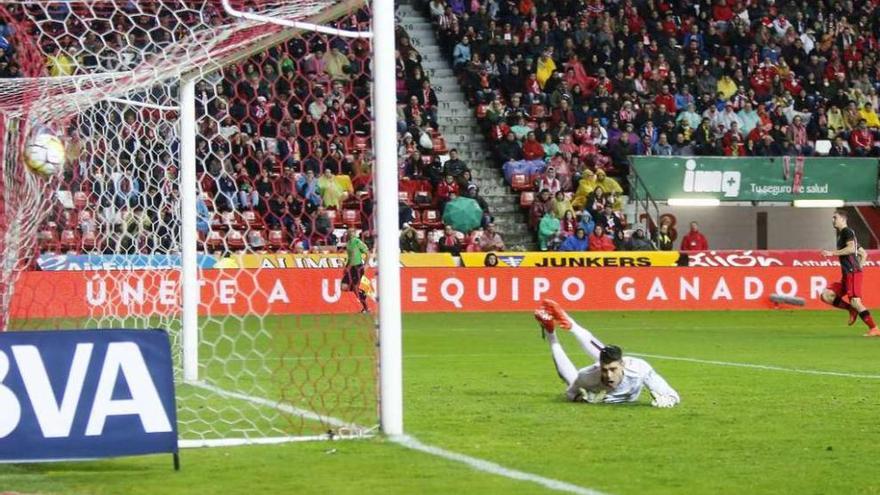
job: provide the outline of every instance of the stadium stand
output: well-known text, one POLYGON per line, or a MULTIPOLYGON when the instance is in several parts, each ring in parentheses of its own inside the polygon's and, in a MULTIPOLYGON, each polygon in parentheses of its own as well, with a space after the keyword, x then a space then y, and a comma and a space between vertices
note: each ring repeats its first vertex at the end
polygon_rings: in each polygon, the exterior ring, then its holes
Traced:
POLYGON ((534 215, 542 212, 535 202, 551 165, 575 211, 587 210, 600 225, 604 204, 610 202, 617 212, 621 203, 603 186, 601 199, 592 174, 601 170, 625 189, 629 155, 816 156, 877 156, 880 121, 877 116, 879 10, 874 2, 733 1, 655 1, 557 0, 429 0, 418 5, 435 26, 436 38, 455 70, 512 189, 521 192, 520 204, 534 215))
MULTIPOLYGON (((562 221, 567 207, 590 223, 626 230, 623 214, 629 155, 783 155, 878 156, 880 65, 877 58, 880 11, 873 2, 730 1, 484 0, 421 0, 417 5, 435 25, 437 43, 451 64, 510 187, 535 228, 546 213, 562 221), (552 197, 542 202, 544 188, 552 197)), ((343 226, 354 225, 371 233, 372 191, 367 46, 362 42, 305 33, 280 46, 249 59, 200 84, 199 176, 207 215, 199 225, 207 246, 290 250, 337 246, 343 226), (232 243, 221 242, 230 231, 237 232, 232 243)), ((175 250, 161 233, 177 227, 175 213, 147 208, 165 195, 175 198, 173 182, 161 180, 176 173, 175 157, 143 146, 143 129, 122 118, 121 145, 135 150, 115 168, 83 154, 65 174, 72 203, 61 204, 41 230, 42 251, 135 252, 175 250)), ((465 164, 457 160, 437 126, 437 98, 419 52, 399 26, 397 80, 401 211, 408 215, 424 250, 434 250, 442 228, 443 203, 453 195, 475 196, 485 210, 465 164)), ((46 47, 48 74, 82 73, 115 62, 91 55, 86 48, 67 45, 46 47)), ((16 77, 15 47, 9 44, 0 25, 0 77, 16 77)), ((358 14, 339 23, 367 25, 368 16, 358 14)), ((162 44, 144 28, 143 43, 162 44)), ((472 232, 461 232, 462 239, 476 238, 472 232)), ((486 210, 483 227, 493 220, 486 210)), ((175 22, 169 12, 158 17, 175 22)))

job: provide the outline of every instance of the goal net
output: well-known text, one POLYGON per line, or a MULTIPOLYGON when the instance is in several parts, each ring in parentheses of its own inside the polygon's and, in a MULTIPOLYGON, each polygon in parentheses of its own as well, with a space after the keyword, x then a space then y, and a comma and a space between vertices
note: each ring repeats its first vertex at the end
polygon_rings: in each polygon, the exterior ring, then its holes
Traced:
POLYGON ((361 0, 253 1, 232 0, 70 1, 12 0, 0 4, 0 72, 0 144, 2 171, 0 311, 9 318, 1 328, 166 328, 173 341, 181 438, 198 445, 369 435, 378 422, 377 336, 373 314, 360 314, 358 299, 340 289, 342 257, 337 254, 352 227, 370 244, 374 234, 372 151, 373 138, 371 48, 369 12, 361 0), (21 158, 28 135, 37 126, 51 129, 65 141, 67 162, 59 175, 45 178, 28 171, 21 158), (197 271, 186 272, 187 237, 195 238, 197 271), (268 23, 258 16, 317 25, 318 31, 268 23), (199 297, 189 325, 183 306, 199 297), (334 301, 332 315, 317 301, 334 301), (289 268, 296 265, 333 267, 328 269, 289 268))

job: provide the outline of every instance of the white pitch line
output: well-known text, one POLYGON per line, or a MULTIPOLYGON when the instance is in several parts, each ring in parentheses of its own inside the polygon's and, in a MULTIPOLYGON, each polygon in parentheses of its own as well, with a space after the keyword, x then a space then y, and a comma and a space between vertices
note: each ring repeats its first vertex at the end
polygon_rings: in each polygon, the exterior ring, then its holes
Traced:
POLYGON ((486 460, 447 450, 434 446, 425 444, 408 435, 389 437, 389 440, 407 448, 464 464, 476 470, 512 479, 531 482, 552 490, 583 495, 605 495, 600 492, 561 481, 505 467, 486 460))
MULTIPOLYGON (((626 355, 664 360, 677 361, 729 367, 736 367, 769 371, 777 371, 824 376, 833 376, 851 378, 880 379, 880 374, 865 374, 783 367, 779 366, 748 363, 719 361, 685 357, 658 355, 641 353, 627 352, 626 355)), ((457 354, 404 354, 404 359, 432 359, 486 357, 520 357, 543 356, 547 353, 461 353, 457 354)), ((246 361, 278 360, 289 361, 334 360, 357 359, 372 359, 376 356, 358 355, 352 356, 298 356, 282 357, 227 359, 225 360, 246 361)))
MULTIPOLYGON (((438 447, 425 444, 408 435, 389 437, 392 442, 407 448, 465 464, 474 469, 491 474, 516 480, 532 482, 552 490, 581 495, 606 495, 601 492, 585 488, 565 482, 530 473, 508 468, 486 460, 446 450, 438 447)), ((360 431, 368 429, 361 426, 349 423, 337 418, 327 416, 260 397, 234 392, 200 381, 189 384, 212 392, 225 397, 233 398, 276 409, 280 411, 309 419, 317 420, 334 426, 351 428, 360 431)), ((226 446, 221 443, 216 444, 194 441, 184 445, 193 447, 198 446, 226 446)), ((288 438, 271 440, 263 443, 280 443, 288 438)), ((288 437, 300 441, 307 439, 297 437, 288 437)), ((244 444, 234 440, 230 445, 244 444)))
POLYGON ((686 362, 729 367, 736 367, 769 371, 776 371, 805 374, 825 376, 831 376, 853 378, 876 379, 880 379, 880 375, 870 374, 863 374, 842 372, 783 367, 771 365, 766 365, 698 359, 694 358, 637 353, 630 352, 629 355, 654 359, 686 362))

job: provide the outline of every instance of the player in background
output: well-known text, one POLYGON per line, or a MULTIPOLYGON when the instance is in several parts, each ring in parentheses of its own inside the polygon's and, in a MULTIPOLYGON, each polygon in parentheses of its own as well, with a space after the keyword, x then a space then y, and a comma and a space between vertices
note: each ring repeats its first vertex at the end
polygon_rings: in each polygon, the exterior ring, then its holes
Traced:
POLYGON ((549 342, 553 359, 559 376, 568 384, 566 394, 569 400, 593 403, 615 403, 636 402, 643 388, 647 388, 653 397, 652 406, 664 408, 674 407, 681 401, 678 393, 645 361, 636 357, 623 356, 620 348, 612 345, 606 346, 568 316, 556 302, 548 299, 543 301, 541 307, 535 311, 535 317, 542 329, 542 333, 549 342), (568 357, 559 342, 555 331, 556 325, 571 332, 575 337, 584 351, 597 362, 578 371, 568 357))
POLYGON ((837 233, 836 250, 823 250, 822 255, 828 257, 838 255, 842 274, 841 281, 832 284, 824 290, 821 297, 824 302, 838 308, 846 310, 850 313, 849 325, 854 324, 857 318, 861 319, 869 329, 865 336, 880 337, 880 333, 870 313, 861 301, 862 293, 863 266, 868 257, 866 251, 858 245, 858 241, 853 230, 847 226, 847 214, 843 211, 836 211, 832 217, 832 224, 837 233), (843 300, 844 295, 848 298, 848 302, 843 300))
POLYGON ((346 249, 347 257, 345 271, 342 280, 341 287, 343 291, 350 291, 355 293, 362 307, 361 312, 365 314, 369 312, 367 304, 367 293, 361 286, 361 282, 364 276, 365 270, 365 256, 369 254, 369 249, 365 243, 360 239, 358 232, 355 228, 350 227, 347 232, 348 240, 346 244, 346 249))

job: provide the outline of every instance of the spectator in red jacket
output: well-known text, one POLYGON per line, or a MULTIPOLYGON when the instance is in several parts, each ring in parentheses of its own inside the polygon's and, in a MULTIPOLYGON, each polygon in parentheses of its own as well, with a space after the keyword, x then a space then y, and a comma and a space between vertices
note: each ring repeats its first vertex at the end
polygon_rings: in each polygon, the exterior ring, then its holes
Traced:
POLYGON ((857 128, 852 131, 850 135, 850 145, 853 155, 860 156, 865 156, 869 154, 873 146, 873 137, 871 131, 867 129, 867 123, 865 119, 860 119, 857 128))
POLYGON ((683 238, 681 244, 681 250, 686 251, 702 251, 709 250, 708 242, 705 236, 699 231, 699 227, 697 223, 692 221, 690 224, 690 231, 683 238))
POLYGON ((661 93, 655 97, 654 102, 658 108, 662 106, 665 107, 666 111, 675 114, 677 110, 675 102, 675 97, 670 92, 670 87, 665 83, 662 87, 661 93))
POLYGON ((452 175, 447 174, 444 181, 438 185, 436 195, 441 209, 451 198, 453 195, 459 195, 459 185, 454 179, 452 175))
POLYGON ((600 225, 596 225, 593 232, 589 237, 589 251, 614 251, 615 247, 611 238, 605 234, 604 228, 600 225))
POLYGON ((526 160, 534 160, 543 159, 544 155, 544 148, 537 140, 534 132, 528 132, 527 137, 523 144, 523 155, 526 160))

